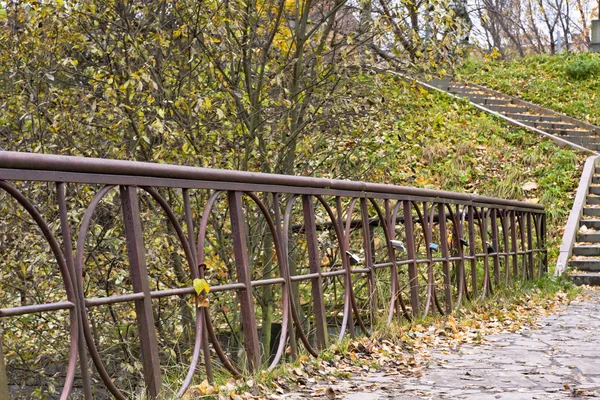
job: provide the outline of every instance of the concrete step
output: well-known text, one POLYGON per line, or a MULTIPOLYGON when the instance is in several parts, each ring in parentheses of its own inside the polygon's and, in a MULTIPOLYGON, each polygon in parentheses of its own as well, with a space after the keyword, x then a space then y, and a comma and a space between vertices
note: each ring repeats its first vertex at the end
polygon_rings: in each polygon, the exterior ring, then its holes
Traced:
POLYGON ((445 79, 434 79, 427 82, 430 85, 434 87, 439 88, 443 90, 447 90, 450 88, 451 84, 450 80, 445 79))
POLYGON ((583 211, 583 215, 594 216, 600 216, 600 207, 596 208, 588 207, 584 207, 583 211))
POLYGON ((598 133, 587 130, 564 129, 560 129, 546 128, 545 131, 552 134, 561 136, 584 137, 592 137, 598 135, 596 134, 598 133))
POLYGON ((573 268, 581 271, 592 272, 600 272, 600 258, 590 258, 588 259, 583 259, 571 260, 569 264, 573 268))
POLYGON ((589 193, 592 194, 600 194, 600 186, 590 186, 589 189, 589 193))
POLYGON ((560 136, 561 138, 570 142, 584 147, 591 150, 599 150, 600 148, 600 142, 596 142, 597 138, 593 138, 594 142, 585 141, 580 138, 575 138, 563 136, 560 136))
POLYGON ((472 96, 468 95, 467 97, 471 102, 483 105, 506 105, 511 103, 511 99, 505 99, 491 98, 483 96, 478 95, 472 96))
POLYGON ((600 229, 600 219, 584 219, 580 220, 580 226, 585 226, 589 228, 596 229, 600 229))
POLYGON ((577 256, 600 256, 600 246, 584 245, 577 245, 573 247, 573 254, 577 256))
POLYGON ((569 279, 576 285, 600 286, 600 274, 596 273, 577 273, 575 274, 570 274, 569 279))
POLYGON ((594 175, 592 178, 592 183, 596 184, 599 183, 600 183, 600 175, 594 175))
POLYGON ((600 143, 595 143, 597 142, 592 143, 584 142, 583 143, 577 140, 572 140, 569 138, 563 137, 560 139, 564 139, 567 141, 572 143, 577 144, 591 150, 598 150, 598 147, 600 147, 600 143))
POLYGON ((600 204, 600 197, 598 196, 587 196, 586 203, 589 204, 600 204))
POLYGON ((486 92, 478 88, 466 86, 462 86, 454 84, 451 84, 448 90, 450 92, 456 94, 463 94, 477 92, 486 92))
POLYGON ((537 121, 556 122, 560 122, 561 118, 557 116, 550 115, 534 114, 523 114, 516 113, 507 115, 511 118, 524 122, 525 121, 537 121))
POLYGON ((600 244, 600 232, 588 232, 584 233, 578 233, 577 236, 577 241, 580 242, 599 242, 600 244))
POLYGON ((554 122, 541 121, 537 122, 527 122, 532 124, 536 127, 543 130, 549 129, 556 130, 576 130, 576 126, 572 124, 563 122, 554 122))
POLYGON ((595 145, 600 144, 600 138, 596 137, 573 136, 568 135, 562 136, 564 135, 557 135, 560 137, 575 143, 576 142, 582 145, 595 145))
POLYGON ((528 111, 528 108, 522 106, 510 105, 491 105, 487 106, 486 104, 486 108, 500 113, 507 114, 522 113, 528 111))

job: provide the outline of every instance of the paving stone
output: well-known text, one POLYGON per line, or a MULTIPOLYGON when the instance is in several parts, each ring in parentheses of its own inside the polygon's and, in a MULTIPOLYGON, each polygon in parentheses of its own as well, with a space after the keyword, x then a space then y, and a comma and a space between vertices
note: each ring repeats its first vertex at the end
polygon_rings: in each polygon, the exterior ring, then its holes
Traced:
POLYGON ((449 353, 430 348, 431 362, 419 378, 397 377, 395 384, 401 393, 389 393, 389 399, 401 400, 424 399, 522 400, 545 399, 564 399, 595 396, 600 392, 600 345, 598 341, 600 330, 600 291, 590 291, 590 300, 570 304, 565 310, 544 318, 534 327, 518 333, 492 335, 485 337, 484 343, 463 345, 449 353))
POLYGON ((532 329, 524 329, 519 333, 488 335, 482 343, 463 345, 449 352, 430 348, 428 365, 419 377, 395 376, 386 376, 380 373, 371 373, 351 379, 352 385, 339 383, 345 390, 347 400, 407 400, 430 399, 485 400, 507 400, 562 399, 600 397, 600 290, 590 290, 589 300, 571 303, 565 310, 543 318, 532 329), (359 388, 375 384, 372 391, 359 388), (355 392, 347 389, 357 388, 355 392))

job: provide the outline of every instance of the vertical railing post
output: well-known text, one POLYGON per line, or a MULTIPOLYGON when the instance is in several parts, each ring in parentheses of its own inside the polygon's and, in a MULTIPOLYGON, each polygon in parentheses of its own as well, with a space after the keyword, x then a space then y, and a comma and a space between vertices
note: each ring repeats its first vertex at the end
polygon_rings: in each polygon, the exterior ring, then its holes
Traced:
POLYGON ((10 399, 8 388, 8 384, 6 370, 6 366, 4 358, 2 346, 1 333, 0 334, 0 399, 10 399))
POLYGON ((456 235, 455 242, 457 255, 459 259, 457 263, 457 289, 458 295, 457 302, 455 309, 459 307, 463 296, 467 292, 465 273, 464 250, 462 240, 464 240, 464 226, 462 222, 461 210, 459 205, 455 205, 455 217, 453 222, 454 226, 454 232, 456 235))
POLYGON ((143 239, 143 235, 139 210, 139 200, 137 194, 137 188, 132 186, 121 186, 120 191, 123 210, 123 218, 133 290, 136 293, 144 293, 143 299, 135 301, 135 306, 138 330, 141 344, 141 353, 147 394, 150 399, 157 399, 161 388, 161 376, 159 355, 150 292, 143 239))
POLYGON ((313 299, 313 304, 315 315, 316 344, 319 349, 327 347, 328 340, 327 335, 327 330, 326 317, 323 294, 323 281, 320 272, 320 256, 319 254, 313 198, 309 195, 303 195, 302 199, 305 233, 307 244, 309 266, 311 274, 318 274, 318 277, 312 279, 311 286, 311 292, 313 299))
POLYGON ((491 233, 492 237, 492 246, 494 250, 493 259, 493 270, 495 282, 498 285, 500 281, 500 277, 499 254, 498 256, 499 250, 498 227, 497 221, 498 215, 496 208, 492 208, 490 211, 491 233))
POLYGON ((360 198, 360 205, 362 221, 363 242, 364 254, 364 267, 370 269, 367 276, 369 289, 369 300, 371 327, 374 324, 376 315, 377 303, 375 281, 375 270, 373 269, 372 234, 372 230, 370 224, 368 210, 368 200, 365 198, 360 198))
POLYGON ((418 272, 416 260, 416 256, 414 232, 414 226, 412 214, 412 202, 404 199, 403 204, 404 224, 405 228, 406 244, 407 256, 410 261, 408 265, 409 285, 410 285, 411 301, 412 312, 414 316, 418 315, 420 312, 419 287, 418 280, 418 272))
POLYGON ((521 250, 522 258, 521 256, 522 264, 522 279, 528 279, 529 270, 528 263, 528 258, 526 250, 526 236, 523 218, 523 212, 519 212, 517 219, 519 227, 520 235, 521 250))
POLYGON ((517 279, 519 275, 518 270, 517 239, 517 235, 516 228, 517 230, 516 215, 516 211, 514 210, 510 212, 511 238, 511 247, 512 259, 513 275, 514 279, 517 279))
POLYGON ((489 269, 489 256, 488 252, 487 231, 487 214, 485 208, 481 206, 480 212, 478 212, 480 225, 480 230, 482 247, 484 255, 483 257, 484 267, 484 271, 482 291, 482 298, 486 297, 489 293, 489 289, 491 289, 491 281, 489 269))
POLYGON ((547 229, 546 222, 547 224, 546 217, 545 211, 541 216, 540 231, 540 233, 541 245, 537 247, 539 247, 543 250, 542 257, 542 264, 543 272, 548 272, 547 252, 546 249, 546 231, 547 229))
POLYGON ((468 206, 468 212, 469 234, 469 254, 471 266, 471 279, 472 291, 473 297, 477 296, 478 291, 477 266, 476 252, 475 248, 476 244, 475 239, 474 211, 474 206, 468 206))
POLYGON ((504 256, 505 280, 505 284, 508 284, 510 279, 509 254, 509 230, 508 225, 509 211, 504 210, 501 214, 501 223, 503 234, 503 248, 504 256))
POLYGON ((235 191, 228 191, 228 198, 235 259, 237 276, 239 282, 245 285, 245 288, 238 291, 242 318, 242 326, 244 333, 244 340, 249 372, 254 372, 260 365, 260 354, 258 336, 255 313, 253 302, 251 280, 251 273, 248 259, 244 216, 242 205, 242 193, 235 191))
POLYGON ((527 222, 526 220, 527 226, 527 250, 529 251, 528 256, 528 263, 530 271, 530 278, 533 278, 535 275, 534 257, 533 248, 533 233, 532 220, 532 216, 531 212, 527 212, 527 222))
POLYGON ((438 219, 440 234, 440 242, 443 260, 442 265, 444 285, 445 301, 445 312, 449 315, 452 311, 452 302, 450 270, 449 255, 448 241, 446 221, 445 204, 443 203, 438 203, 438 219))

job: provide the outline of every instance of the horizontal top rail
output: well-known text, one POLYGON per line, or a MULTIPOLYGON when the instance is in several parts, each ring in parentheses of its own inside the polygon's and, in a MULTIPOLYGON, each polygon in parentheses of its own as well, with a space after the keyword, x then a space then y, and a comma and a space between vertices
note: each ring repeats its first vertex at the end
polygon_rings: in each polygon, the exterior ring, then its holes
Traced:
MULTIPOLYGON (((0 151, 0 168, 10 170, 18 170, 91 174, 153 178, 159 178, 262 185, 274 185, 280 188, 287 187, 326 189, 422 197, 460 201, 471 203, 481 203, 504 207, 515 207, 535 211, 544 209, 543 205, 511 200, 438 190, 416 188, 401 186, 332 179, 226 170, 143 162, 91 158, 18 152, 0 151)), ((118 180, 108 179, 101 183, 121 184, 118 180)), ((58 176, 49 174, 45 180, 60 180, 58 176)), ((22 180, 36 180, 40 178, 22 176, 22 180)), ((263 191, 269 191, 267 187, 263 191)), ((0 180, 2 175, 0 170, 0 180)))

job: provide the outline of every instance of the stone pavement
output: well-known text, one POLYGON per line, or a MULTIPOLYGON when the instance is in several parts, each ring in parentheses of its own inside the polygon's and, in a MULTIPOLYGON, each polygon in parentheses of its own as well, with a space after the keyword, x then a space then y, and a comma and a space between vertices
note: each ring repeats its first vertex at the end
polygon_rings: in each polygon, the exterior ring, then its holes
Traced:
POLYGON ((535 326, 522 332, 486 336, 484 343, 463 345, 448 354, 432 350, 430 363, 420 377, 401 377, 375 373, 358 378, 361 382, 355 380, 343 383, 346 400, 366 400, 469 399, 477 400, 498 399, 522 400, 537 399, 564 399, 576 397, 600 397, 600 291, 589 291, 589 297, 580 302, 573 302, 562 311, 540 319, 535 326), (357 387, 358 392, 353 392, 352 387, 357 387))

